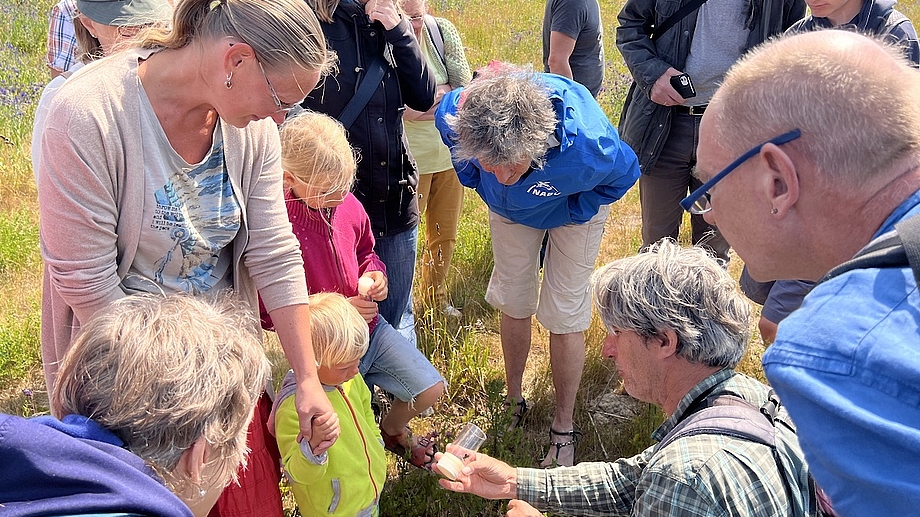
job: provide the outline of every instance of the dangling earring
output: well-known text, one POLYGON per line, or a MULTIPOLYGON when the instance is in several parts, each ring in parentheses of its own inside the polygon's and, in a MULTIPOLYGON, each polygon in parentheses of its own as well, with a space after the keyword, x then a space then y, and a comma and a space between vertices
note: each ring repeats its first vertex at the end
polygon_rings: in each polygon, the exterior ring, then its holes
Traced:
POLYGON ((232 87, 232 81, 231 83, 232 76, 232 72, 230 72, 227 77, 225 81, 225 86, 227 89, 231 89, 232 87))

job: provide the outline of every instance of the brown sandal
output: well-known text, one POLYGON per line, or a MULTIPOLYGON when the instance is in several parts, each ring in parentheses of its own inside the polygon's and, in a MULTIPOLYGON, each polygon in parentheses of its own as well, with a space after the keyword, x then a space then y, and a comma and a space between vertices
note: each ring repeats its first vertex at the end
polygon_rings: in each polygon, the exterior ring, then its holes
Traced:
POLYGON ((380 431, 384 443, 385 449, 404 459, 409 463, 416 467, 431 471, 435 462, 434 459, 435 454, 438 450, 436 440, 439 434, 435 431, 431 432, 424 436, 413 436, 408 426, 402 434, 396 435, 389 435, 381 427, 380 431), (409 449, 401 442, 402 438, 407 436, 411 445, 409 449))

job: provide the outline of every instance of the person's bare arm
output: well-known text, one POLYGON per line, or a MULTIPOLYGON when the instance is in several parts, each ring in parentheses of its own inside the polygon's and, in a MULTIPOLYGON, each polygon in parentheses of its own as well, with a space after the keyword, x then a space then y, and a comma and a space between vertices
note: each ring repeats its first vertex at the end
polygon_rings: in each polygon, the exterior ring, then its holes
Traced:
POLYGON ((299 419, 302 438, 318 444, 312 449, 315 454, 320 455, 334 443, 340 431, 337 421, 333 429, 327 433, 321 441, 317 442, 313 436, 313 418, 335 412, 318 379, 316 372, 316 363, 310 331, 310 309, 308 304, 297 304, 278 308, 269 312, 280 342, 296 379, 295 404, 299 419))
POLYGON ((453 89, 449 84, 441 84, 436 87, 434 104, 426 112, 420 112, 407 107, 403 115, 404 120, 423 121, 433 121, 435 112, 443 95, 453 89))
POLYGON ((550 72, 559 75, 569 78, 573 78, 573 74, 570 65, 569 60, 574 50, 576 40, 558 31, 551 31, 550 35, 549 52, 547 60, 547 64, 550 72))
MULTIPOLYGON (((517 473, 515 468, 505 463, 481 453, 469 451, 450 444, 446 449, 466 462, 455 482, 447 479, 439 479, 440 487, 456 492, 471 493, 487 499, 510 499, 516 497, 517 487, 517 473)), ((441 453, 437 453, 436 459, 440 461, 441 453)))

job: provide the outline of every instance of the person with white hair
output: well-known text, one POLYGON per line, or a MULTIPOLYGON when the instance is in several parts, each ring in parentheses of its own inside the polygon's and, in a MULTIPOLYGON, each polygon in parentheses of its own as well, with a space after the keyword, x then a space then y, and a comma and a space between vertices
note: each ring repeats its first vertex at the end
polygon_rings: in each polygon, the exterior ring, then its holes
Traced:
POLYGON ((590 325, 591 309, 586 286, 594 266, 611 203, 620 199, 639 177, 637 155, 622 141, 587 88, 568 78, 552 74, 535 74, 498 61, 482 69, 467 87, 453 90, 444 95, 436 112, 436 124, 451 153, 461 183, 476 190, 488 207, 494 265, 485 300, 501 312, 501 339, 507 383, 507 402, 511 410, 512 427, 518 425, 527 410, 522 384, 531 342, 531 320, 534 315, 550 333, 550 357, 555 395, 555 415, 549 430, 550 446, 542 465, 572 465, 579 433, 573 422, 574 405, 584 365, 585 349, 584 332, 590 325))
POLYGON ((736 289, 734 279, 703 248, 683 248, 666 239, 635 256, 616 260, 597 270, 590 281, 594 303, 608 334, 601 351, 605 358, 613 359, 628 394, 640 400, 659 405, 668 419, 651 435, 657 443, 634 456, 610 462, 585 462, 572 467, 545 469, 514 468, 484 454, 470 453, 448 445, 448 452, 470 456, 457 481, 440 480, 441 486, 454 491, 469 492, 491 499, 511 499, 508 516, 536 516, 543 512, 566 515, 610 515, 687 517, 712 515, 755 517, 803 516, 814 507, 815 497, 808 481, 808 469, 785 411, 780 406, 767 419, 761 410, 774 407, 769 387, 734 370, 747 349, 750 333, 750 305, 736 289), (774 439, 773 446, 744 437, 736 428, 730 433, 688 428, 704 412, 729 403, 749 408, 739 419, 750 425, 763 424, 774 439))

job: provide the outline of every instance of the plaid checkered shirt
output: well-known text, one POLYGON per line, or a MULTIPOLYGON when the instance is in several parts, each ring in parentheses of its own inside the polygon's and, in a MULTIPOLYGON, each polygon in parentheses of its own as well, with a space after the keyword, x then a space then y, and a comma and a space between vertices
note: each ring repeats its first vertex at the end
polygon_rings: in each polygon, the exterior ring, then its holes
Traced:
MULTIPOLYGON (((660 450, 654 445, 632 457, 610 462, 585 462, 575 466, 550 469, 517 468, 517 498, 525 501, 542 511, 575 516, 615 515, 692 517, 697 516, 777 517, 790 514, 790 506, 784 483, 769 447, 745 440, 714 434, 699 434, 678 439, 660 450)), ((731 370, 721 370, 705 379, 684 396, 674 413, 651 436, 657 443, 681 420, 695 399, 714 386, 713 395, 729 394, 739 397, 758 407, 767 400, 769 388, 755 380, 731 370)), ((802 498, 802 493, 791 496, 802 498)))
POLYGON ((49 68, 62 72, 66 71, 76 62, 77 44, 74 29, 74 20, 78 13, 76 6, 76 0, 62 0, 52 7, 49 17, 49 29, 47 43, 46 63, 49 68))

